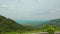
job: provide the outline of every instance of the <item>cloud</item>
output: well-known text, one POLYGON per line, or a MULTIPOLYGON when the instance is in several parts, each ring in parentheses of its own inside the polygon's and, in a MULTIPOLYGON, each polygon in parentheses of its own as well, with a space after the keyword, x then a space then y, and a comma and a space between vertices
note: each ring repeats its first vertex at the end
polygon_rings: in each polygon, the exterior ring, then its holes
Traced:
POLYGON ((0 4, 0 9, 4 10, 8 10, 8 6, 4 4, 2 4, 1 6, 0 4))
POLYGON ((36 3, 36 0, 23 0, 21 1, 19 0, 20 2, 17 3, 18 0, 12 0, 8 1, 9 0, 3 0, 5 1, 0 0, 0 2, 2 2, 4 3, 0 5, 0 14, 1 14, 7 17, 14 19, 27 19, 27 20, 31 19, 29 20, 34 19, 32 20, 36 19, 34 20, 45 19, 51 19, 60 18, 59 14, 60 16, 60 8, 59 8, 60 6, 60 2, 57 0, 38 0, 38 3, 36 3), (18 3, 19 3, 19 4, 18 5, 18 3), (1 11, 1 9, 2 9, 2 10, 1 11))
POLYGON ((7 8, 9 6, 5 5, 1 5, 1 7, 7 8))

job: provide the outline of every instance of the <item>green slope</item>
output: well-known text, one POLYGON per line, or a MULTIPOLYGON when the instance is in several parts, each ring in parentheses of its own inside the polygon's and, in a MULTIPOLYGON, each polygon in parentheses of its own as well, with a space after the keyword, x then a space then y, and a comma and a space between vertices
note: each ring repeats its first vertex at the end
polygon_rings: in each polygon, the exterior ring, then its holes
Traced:
POLYGON ((22 25, 17 23, 13 20, 0 15, 0 31, 11 32, 12 31, 23 30, 23 28, 26 28, 22 25))
POLYGON ((9 18, 7 18, 3 16, 0 15, 0 32, 21 32, 30 31, 34 30, 32 26, 31 25, 27 26, 29 25, 23 25, 19 24, 13 20, 9 18))
POLYGON ((60 19, 54 19, 52 20, 51 20, 47 22, 41 24, 41 23, 35 26, 36 29, 40 29, 45 31, 49 28, 54 28, 56 32, 57 31, 60 31, 60 19))

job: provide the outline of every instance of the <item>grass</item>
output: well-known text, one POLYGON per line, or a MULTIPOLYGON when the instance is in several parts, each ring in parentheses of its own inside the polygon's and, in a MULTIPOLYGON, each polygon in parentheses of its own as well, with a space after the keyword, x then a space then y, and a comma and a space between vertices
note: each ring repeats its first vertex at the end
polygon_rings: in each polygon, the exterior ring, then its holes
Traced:
POLYGON ((23 33, 13 32, 7 32, 4 34, 32 34, 37 32, 27 32, 23 33))
MULTIPOLYGON (((18 32, 6 32, 3 34, 31 34, 35 33, 42 32, 41 30, 36 30, 38 31, 29 31, 28 33, 28 31, 20 33, 18 32)), ((60 32, 60 31, 56 31, 56 32, 60 32)))
POLYGON ((29 34, 29 32, 22 33, 14 32, 7 32, 3 34, 29 34))

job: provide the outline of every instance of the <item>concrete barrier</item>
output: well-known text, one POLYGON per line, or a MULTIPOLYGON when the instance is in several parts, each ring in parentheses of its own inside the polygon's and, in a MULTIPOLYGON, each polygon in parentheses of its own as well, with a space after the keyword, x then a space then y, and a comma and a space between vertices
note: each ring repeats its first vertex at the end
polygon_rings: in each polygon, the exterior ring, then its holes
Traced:
MULTIPOLYGON (((48 32, 39 32, 41 33, 36 33, 39 34, 48 34, 48 32)), ((60 32, 55 32, 55 34, 60 34, 60 32)))
POLYGON ((48 32, 39 32, 41 33, 37 33, 40 34, 48 34, 48 32))
POLYGON ((55 34, 60 34, 60 32, 55 32, 55 34))

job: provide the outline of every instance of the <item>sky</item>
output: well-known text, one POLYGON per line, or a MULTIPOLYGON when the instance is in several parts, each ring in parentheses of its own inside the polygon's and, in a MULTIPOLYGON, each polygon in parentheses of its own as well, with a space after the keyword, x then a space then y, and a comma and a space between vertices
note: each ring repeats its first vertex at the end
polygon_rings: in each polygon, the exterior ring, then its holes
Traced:
POLYGON ((55 19, 60 18, 60 0, 0 0, 0 15, 2 15, 8 18, 10 18, 16 20, 44 20, 55 19))

